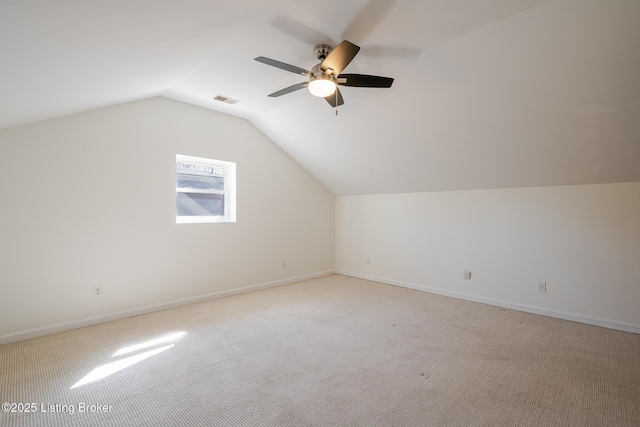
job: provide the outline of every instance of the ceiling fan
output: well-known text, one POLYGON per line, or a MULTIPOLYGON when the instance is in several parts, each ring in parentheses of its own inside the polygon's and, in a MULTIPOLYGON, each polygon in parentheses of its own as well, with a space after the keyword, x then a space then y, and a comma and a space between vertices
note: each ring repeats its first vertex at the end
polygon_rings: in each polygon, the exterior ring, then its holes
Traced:
POLYGON ((360 47, 348 41, 344 40, 333 49, 329 45, 323 44, 316 45, 313 51, 320 63, 316 64, 311 71, 261 56, 254 59, 259 62, 287 71, 308 77, 308 81, 299 83, 270 94, 269 97, 278 97, 307 87, 312 95, 324 98, 333 108, 345 103, 338 86, 345 86, 375 88, 390 88, 393 82, 394 78, 360 74, 341 74, 342 72, 358 53, 360 47))

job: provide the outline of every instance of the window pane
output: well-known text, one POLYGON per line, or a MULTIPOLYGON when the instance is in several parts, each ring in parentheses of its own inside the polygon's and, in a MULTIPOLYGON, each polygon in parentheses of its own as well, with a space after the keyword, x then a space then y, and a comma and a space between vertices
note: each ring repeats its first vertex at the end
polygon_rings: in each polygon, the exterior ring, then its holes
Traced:
POLYGON ((220 194, 194 193, 185 193, 179 192, 177 195, 177 216, 224 216, 224 195, 220 194))
POLYGON ((177 188, 184 189, 220 190, 224 190, 224 177, 191 175, 187 174, 177 174, 176 181, 177 188))
POLYGON ((177 168, 176 181, 177 188, 186 189, 205 189, 224 190, 224 168, 210 165, 204 165, 185 163, 176 163, 177 168))
POLYGON ((176 175, 175 179, 176 185, 176 223, 197 223, 236 222, 236 217, 235 211, 236 207, 235 199, 236 181, 236 164, 232 162, 176 154, 176 175))

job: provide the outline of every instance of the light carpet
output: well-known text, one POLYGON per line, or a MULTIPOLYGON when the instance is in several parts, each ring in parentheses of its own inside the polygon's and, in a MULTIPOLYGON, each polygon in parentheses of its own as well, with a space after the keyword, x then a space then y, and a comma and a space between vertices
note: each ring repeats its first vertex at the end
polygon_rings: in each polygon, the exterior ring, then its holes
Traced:
POLYGON ((0 412, 0 426, 86 426, 90 425, 153 426, 640 426, 640 335, 535 315, 338 275, 332 275, 292 284, 200 303, 0 346, 0 398, 18 412, 0 412), (72 387, 93 371, 104 377, 72 387), (107 368, 121 369, 108 375, 107 368))

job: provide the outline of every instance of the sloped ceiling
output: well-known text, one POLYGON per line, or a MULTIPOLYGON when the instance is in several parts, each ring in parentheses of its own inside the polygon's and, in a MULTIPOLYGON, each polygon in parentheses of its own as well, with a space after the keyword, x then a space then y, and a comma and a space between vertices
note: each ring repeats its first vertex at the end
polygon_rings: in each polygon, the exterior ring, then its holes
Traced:
POLYGON ((149 0, 3 0, 0 5, 0 129, 152 96, 164 96, 248 119, 332 191, 338 195, 640 181, 640 1, 634 0, 335 0, 319 1, 283 0, 244 1, 194 0, 168 1, 149 0), (305 80, 301 77, 252 60, 261 55, 308 69, 317 62, 311 50, 316 43, 336 44, 345 38, 363 48, 345 72, 395 77, 392 89, 342 88, 345 103, 337 113, 324 101, 303 90, 278 98, 268 98, 267 94, 305 80), (219 94, 240 100, 232 106, 211 100, 219 94))

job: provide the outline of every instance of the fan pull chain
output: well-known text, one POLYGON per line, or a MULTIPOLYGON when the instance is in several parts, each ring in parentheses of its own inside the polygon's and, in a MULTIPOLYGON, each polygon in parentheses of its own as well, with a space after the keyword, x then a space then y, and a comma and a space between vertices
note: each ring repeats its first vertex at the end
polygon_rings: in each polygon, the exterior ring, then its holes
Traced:
POLYGON ((335 115, 338 116, 338 92, 337 87, 335 93, 336 98, 336 102, 335 103, 336 107, 335 111, 335 115))

